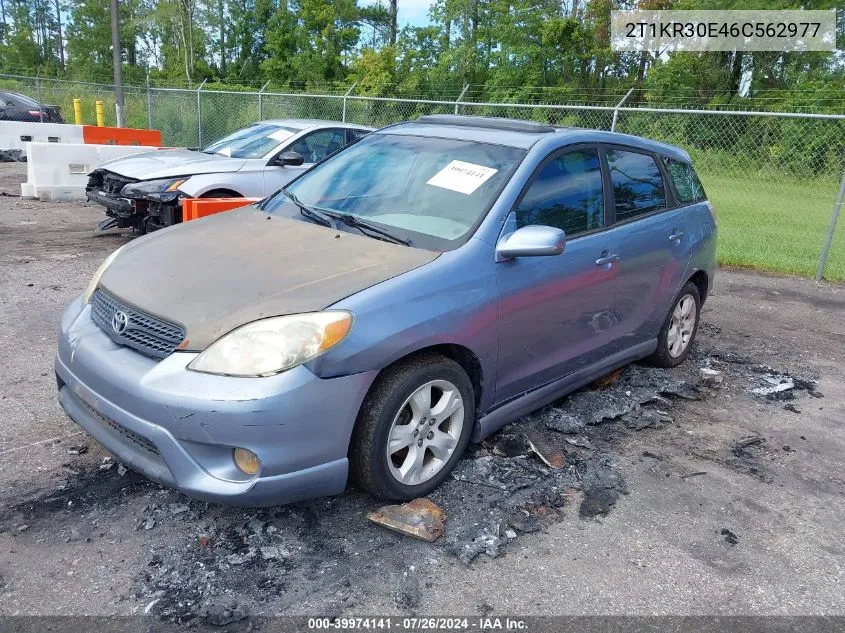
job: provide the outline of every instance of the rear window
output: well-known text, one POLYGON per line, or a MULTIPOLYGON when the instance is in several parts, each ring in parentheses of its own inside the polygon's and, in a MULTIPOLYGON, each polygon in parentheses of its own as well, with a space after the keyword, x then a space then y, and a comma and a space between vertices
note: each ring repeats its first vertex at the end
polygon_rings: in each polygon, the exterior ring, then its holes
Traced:
POLYGON ((36 108, 39 107, 39 103, 35 100, 24 95, 15 93, 9 93, 7 99, 9 103, 16 104, 23 107, 32 107, 36 108))
POLYGON ((650 155, 620 150, 608 150, 606 154, 611 177, 615 203, 616 221, 621 222, 643 215, 655 212, 666 208, 666 199, 663 180, 658 165, 650 155))
POLYGON ((664 157, 664 164, 674 187, 679 202, 683 204, 689 204, 706 200, 707 198, 702 185, 691 164, 664 157))

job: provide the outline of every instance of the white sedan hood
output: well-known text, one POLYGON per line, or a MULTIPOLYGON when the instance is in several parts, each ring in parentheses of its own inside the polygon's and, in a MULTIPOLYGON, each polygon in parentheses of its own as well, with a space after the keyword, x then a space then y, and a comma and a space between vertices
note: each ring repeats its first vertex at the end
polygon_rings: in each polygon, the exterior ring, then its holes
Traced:
POLYGON ((243 159, 235 159, 216 154, 206 154, 201 152, 177 149, 170 150, 156 150, 133 155, 108 161, 100 166, 104 169, 128 177, 140 180, 144 180, 211 173, 232 172, 239 171, 247 162, 243 159))

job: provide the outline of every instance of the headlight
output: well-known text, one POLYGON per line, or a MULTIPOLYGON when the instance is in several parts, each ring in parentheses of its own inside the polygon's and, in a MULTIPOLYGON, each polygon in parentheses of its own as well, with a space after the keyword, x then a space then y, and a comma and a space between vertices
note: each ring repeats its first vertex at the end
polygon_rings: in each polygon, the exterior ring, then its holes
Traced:
POLYGON ((84 296, 84 303, 88 303, 98 286, 100 279, 104 273, 125 246, 125 244, 113 252, 103 261, 94 274, 86 289, 84 296))
POLYGON ((342 341, 351 329, 353 315, 344 311, 326 311, 320 312, 269 318, 247 324, 222 337, 206 349, 189 364, 188 368, 195 371, 222 375, 248 377, 267 376, 277 374, 309 361, 342 341))
POLYGON ((176 179, 171 178, 167 179, 160 179, 130 183, 124 186, 121 191, 121 195, 126 196, 136 196, 154 193, 172 192, 177 190, 188 178, 182 178, 176 179))

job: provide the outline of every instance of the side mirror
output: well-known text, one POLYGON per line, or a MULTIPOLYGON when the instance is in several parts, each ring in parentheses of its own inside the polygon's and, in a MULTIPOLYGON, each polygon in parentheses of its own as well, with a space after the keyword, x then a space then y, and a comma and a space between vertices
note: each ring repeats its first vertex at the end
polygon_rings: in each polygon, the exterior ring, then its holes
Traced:
POLYGON ((500 240, 496 247, 497 262, 519 257, 530 257, 560 255, 564 250, 566 239, 564 231, 558 228, 539 225, 533 225, 520 228, 500 240))
POLYGON ((301 166, 304 162, 304 157, 299 153, 292 151, 288 151, 279 155, 274 161, 274 165, 279 166, 301 166))

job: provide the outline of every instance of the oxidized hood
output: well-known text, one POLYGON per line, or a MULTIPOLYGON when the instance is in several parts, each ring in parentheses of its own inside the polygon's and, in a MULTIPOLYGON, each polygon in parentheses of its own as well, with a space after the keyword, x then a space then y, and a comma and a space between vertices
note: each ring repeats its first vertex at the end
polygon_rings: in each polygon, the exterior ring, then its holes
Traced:
POLYGON ((103 274, 100 285, 119 299, 143 311, 183 326, 186 330, 188 350, 202 350, 221 336, 239 326, 261 318, 321 310, 356 292, 433 261, 440 253, 398 245, 297 220, 267 214, 249 206, 159 231, 130 243, 103 274))
POLYGON ((236 159, 214 154, 207 154, 195 151, 172 149, 174 150, 157 150, 133 155, 108 161, 99 167, 127 177, 144 180, 210 173, 235 172, 241 169, 246 161, 242 159, 236 159))

